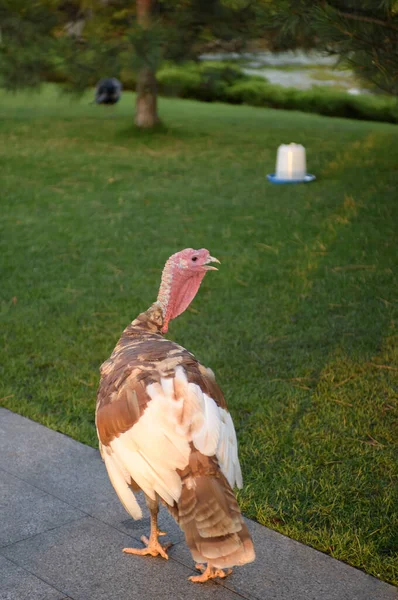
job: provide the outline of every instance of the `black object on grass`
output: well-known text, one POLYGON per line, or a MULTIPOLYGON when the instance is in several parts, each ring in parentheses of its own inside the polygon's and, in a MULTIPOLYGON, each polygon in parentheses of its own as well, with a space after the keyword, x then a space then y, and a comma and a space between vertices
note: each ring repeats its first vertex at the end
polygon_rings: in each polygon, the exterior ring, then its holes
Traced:
POLYGON ((116 104, 119 100, 121 96, 122 86, 121 82, 115 78, 105 78, 101 79, 97 85, 95 97, 95 102, 98 104, 107 104, 109 105, 116 104))

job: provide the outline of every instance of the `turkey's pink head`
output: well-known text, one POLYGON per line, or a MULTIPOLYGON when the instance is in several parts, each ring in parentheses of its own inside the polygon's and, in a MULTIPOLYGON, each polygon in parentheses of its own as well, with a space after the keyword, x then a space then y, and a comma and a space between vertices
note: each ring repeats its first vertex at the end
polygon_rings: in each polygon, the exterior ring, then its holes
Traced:
POLYGON ((188 248, 172 255, 167 261, 162 274, 162 278, 157 301, 162 307, 164 322, 162 329, 163 334, 167 332, 169 321, 173 319, 185 311, 194 298, 207 271, 217 269, 208 263, 215 262, 220 263, 217 259, 212 257, 207 249, 196 250, 188 248))

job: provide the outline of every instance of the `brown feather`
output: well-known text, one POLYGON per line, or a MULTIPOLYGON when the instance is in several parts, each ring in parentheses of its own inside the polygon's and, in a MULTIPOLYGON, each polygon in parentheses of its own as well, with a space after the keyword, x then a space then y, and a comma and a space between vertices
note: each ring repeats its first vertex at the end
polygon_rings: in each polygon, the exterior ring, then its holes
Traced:
POLYGON ((244 564, 253 561, 255 557, 254 550, 250 535, 241 515, 236 499, 226 479, 219 468, 216 458, 204 456, 192 446, 189 464, 184 470, 180 472, 183 484, 181 496, 179 502, 169 509, 185 533, 186 541, 195 560, 199 562, 210 562, 214 567, 221 568, 244 564))
POLYGON ((144 412, 150 398, 146 392, 146 387, 153 383, 159 383, 162 377, 173 377, 177 366, 182 366, 190 383, 195 383, 201 387, 202 391, 212 397, 220 407, 227 409, 224 397, 211 372, 201 365, 190 352, 177 344, 164 338, 160 331, 163 321, 159 319, 159 310, 156 306, 139 315, 123 332, 111 356, 101 367, 101 379, 97 395, 96 422, 99 438, 104 445, 109 444, 113 439, 133 426, 144 412))

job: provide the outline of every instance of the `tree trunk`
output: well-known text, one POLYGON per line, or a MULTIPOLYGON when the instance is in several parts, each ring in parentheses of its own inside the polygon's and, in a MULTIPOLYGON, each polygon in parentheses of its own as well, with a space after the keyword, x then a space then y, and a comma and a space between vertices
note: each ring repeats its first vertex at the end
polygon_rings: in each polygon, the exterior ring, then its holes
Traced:
POLYGON ((149 67, 144 67, 138 72, 135 120, 136 127, 145 128, 150 128, 155 126, 159 121, 157 113, 157 84, 155 74, 149 67))
MULTIPOLYGON (((148 64, 141 68, 138 74, 136 93, 137 92, 135 119, 136 126, 142 128, 150 128, 155 126, 159 121, 157 113, 157 85, 155 73, 148 64)), ((151 18, 152 0, 137 0, 136 8, 137 14, 137 23, 144 29, 150 28, 151 18)))

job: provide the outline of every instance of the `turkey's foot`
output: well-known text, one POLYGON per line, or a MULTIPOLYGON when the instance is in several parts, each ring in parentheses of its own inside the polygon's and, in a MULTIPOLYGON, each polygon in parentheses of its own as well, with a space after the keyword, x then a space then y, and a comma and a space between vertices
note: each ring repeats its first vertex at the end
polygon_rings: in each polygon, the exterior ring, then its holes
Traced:
POLYGON ((125 553, 139 555, 143 556, 146 555, 157 556, 159 555, 168 560, 168 556, 166 550, 168 550, 172 544, 171 543, 167 543, 163 545, 160 544, 157 538, 158 536, 167 535, 163 532, 157 531, 157 535, 152 535, 149 539, 145 536, 141 536, 141 540, 146 546, 146 548, 139 549, 137 548, 124 548, 123 551, 125 553))
POLYGON ((197 570, 202 571, 202 574, 197 576, 190 576, 189 578, 192 582, 201 583, 205 582, 211 579, 218 578, 216 577, 222 578, 226 577, 232 573, 232 569, 228 569, 224 570, 211 566, 208 562, 207 567, 202 564, 196 564, 195 567, 197 570))

